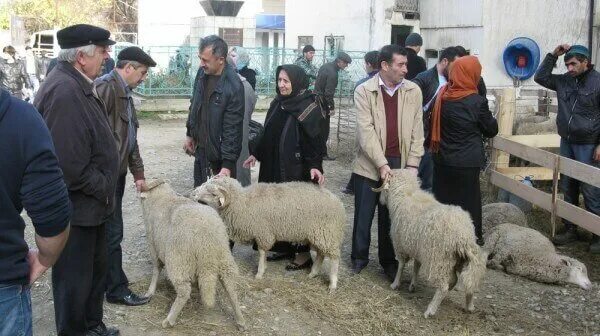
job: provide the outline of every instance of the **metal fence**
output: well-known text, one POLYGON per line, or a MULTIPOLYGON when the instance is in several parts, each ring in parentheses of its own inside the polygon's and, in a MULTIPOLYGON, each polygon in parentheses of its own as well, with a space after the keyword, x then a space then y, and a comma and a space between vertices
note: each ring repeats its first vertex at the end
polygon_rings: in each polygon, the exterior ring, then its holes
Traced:
MULTIPOLYGON (((148 47, 142 48, 158 63, 157 67, 151 69, 145 82, 137 88, 138 93, 152 97, 191 97, 195 75, 199 67, 198 47, 188 46, 171 47, 166 46, 148 47)), ((275 71, 278 65, 293 63, 302 53, 292 49, 272 48, 246 48, 250 56, 250 62, 249 67, 257 72, 256 94, 263 96, 275 96, 275 71)), ((345 70, 340 72, 336 96, 341 97, 350 97, 353 93, 354 83, 365 76, 364 63, 364 51, 346 51, 354 61, 345 70)), ((331 55, 329 51, 318 50, 315 54, 313 64, 318 68, 323 64, 334 59, 336 55, 331 55)))

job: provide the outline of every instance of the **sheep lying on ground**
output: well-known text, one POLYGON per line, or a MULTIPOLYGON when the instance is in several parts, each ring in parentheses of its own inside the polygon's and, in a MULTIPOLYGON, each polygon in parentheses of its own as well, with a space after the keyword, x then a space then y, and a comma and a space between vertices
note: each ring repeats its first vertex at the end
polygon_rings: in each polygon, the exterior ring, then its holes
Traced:
POLYGON ((510 203, 491 203, 483 206, 482 209, 482 224, 484 235, 486 235, 493 230, 493 228, 503 223, 511 223, 528 228, 526 215, 524 213, 519 207, 510 203))
POLYGON ((229 243, 225 227, 220 217, 213 209, 176 194, 168 184, 161 181, 151 181, 141 195, 141 201, 151 258, 154 266, 152 279, 146 296, 150 297, 155 293, 160 269, 164 265, 168 276, 177 294, 176 298, 167 317, 162 323, 163 327, 173 326, 178 315, 190 296, 192 282, 197 280, 203 304, 208 307, 213 307, 215 303, 216 284, 219 279, 228 294, 235 313, 235 320, 239 328, 243 329, 245 323, 239 305, 234 283, 238 270, 229 248, 229 243))
POLYGON ((485 273, 485 257, 477 244, 473 225, 469 214, 457 206, 444 205, 435 200, 431 194, 420 190, 418 178, 409 170, 392 170, 392 176, 377 191, 381 191, 380 201, 388 207, 392 226, 390 233, 399 265, 397 274, 391 288, 398 289, 404 265, 410 259, 414 259, 414 269, 409 291, 414 290, 419 270, 424 270, 429 283, 438 289, 424 314, 426 318, 435 314, 440 304, 449 291, 454 288, 460 275, 466 294, 466 310, 474 311, 473 293, 479 286, 485 273))
POLYGON ((274 184, 260 183, 244 188, 235 179, 223 177, 211 179, 193 191, 191 197, 199 202, 210 205, 218 211, 225 222, 230 239, 244 243, 256 241, 259 251, 257 279, 262 278, 266 267, 266 251, 270 250, 275 242, 280 241, 295 243, 308 243, 317 255, 309 276, 313 277, 317 275, 325 256, 331 258, 330 280, 329 289, 334 290, 337 285, 337 277, 342 239, 346 216, 342 202, 327 189, 305 182, 294 182, 274 184))
POLYGON ((554 246, 549 239, 536 230, 508 223, 504 223, 494 228, 486 238, 484 248, 489 253, 487 265, 491 268, 505 271, 508 273, 522 276, 538 282, 549 283, 573 283, 587 290, 591 288, 591 283, 587 275, 587 270, 585 265, 577 260, 569 257, 557 254, 554 246))

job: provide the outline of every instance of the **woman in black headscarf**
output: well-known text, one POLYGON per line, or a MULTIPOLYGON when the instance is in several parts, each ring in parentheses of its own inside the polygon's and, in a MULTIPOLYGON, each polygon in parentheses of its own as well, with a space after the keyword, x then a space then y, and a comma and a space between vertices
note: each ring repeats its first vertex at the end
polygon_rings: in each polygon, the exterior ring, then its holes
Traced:
MULTIPOLYGON (((308 88, 309 80, 303 69, 295 65, 282 65, 277 68, 276 72, 277 88, 277 96, 272 102, 266 116, 263 135, 259 144, 243 165, 247 167, 254 166, 256 161, 260 161, 259 182, 277 183, 295 181, 311 181, 320 185, 324 183, 322 164, 322 157, 319 150, 322 146, 323 142, 320 132, 320 127, 323 117, 320 107, 315 101, 315 96, 308 88)), ((269 259, 274 260, 295 256, 295 260, 285 268, 289 270, 296 270, 308 268, 312 265, 308 246, 279 242, 270 250, 281 253, 269 259)))

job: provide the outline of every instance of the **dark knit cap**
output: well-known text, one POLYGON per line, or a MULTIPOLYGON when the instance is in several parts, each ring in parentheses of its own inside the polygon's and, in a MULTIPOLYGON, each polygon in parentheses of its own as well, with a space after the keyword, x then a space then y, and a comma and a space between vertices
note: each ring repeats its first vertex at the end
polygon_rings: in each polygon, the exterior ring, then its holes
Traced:
POLYGON ((311 45, 305 45, 303 49, 303 53, 310 52, 314 52, 315 50, 315 48, 311 45))
POLYGON ((408 35, 405 41, 405 46, 422 46, 423 44, 423 40, 421 36, 417 33, 412 33, 408 35))
POLYGON ((110 33, 108 30, 98 27, 86 24, 77 24, 57 31, 57 38, 59 46, 63 49, 70 49, 90 45, 106 46, 113 45, 117 42, 109 39, 110 33))
POLYGON ((156 62, 146 53, 140 48, 136 46, 131 46, 133 47, 128 47, 120 51, 117 58, 120 61, 135 61, 149 67, 153 67, 156 66, 156 62))
POLYGON ((338 52, 336 59, 339 60, 343 61, 349 64, 352 63, 352 59, 351 58, 347 53, 343 52, 339 51, 341 52, 338 52))

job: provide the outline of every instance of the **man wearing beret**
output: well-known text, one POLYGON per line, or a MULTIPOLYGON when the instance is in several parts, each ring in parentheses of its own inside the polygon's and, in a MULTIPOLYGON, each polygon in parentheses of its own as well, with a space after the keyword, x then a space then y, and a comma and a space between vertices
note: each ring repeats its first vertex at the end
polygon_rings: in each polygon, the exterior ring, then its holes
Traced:
POLYGON ((311 45, 307 45, 303 47, 303 55, 299 56, 293 64, 300 66, 306 73, 309 78, 311 84, 317 77, 317 69, 312 63, 315 53, 315 48, 311 45))
POLYGON ((118 335, 120 331, 105 326, 103 322, 103 303, 107 270, 105 217, 112 213, 117 176, 119 167, 117 146, 102 103, 93 86, 93 80, 99 75, 103 61, 107 58, 111 47, 115 42, 109 39, 110 31, 90 25, 79 24, 57 31, 57 37, 61 50, 58 55, 58 63, 40 87, 35 104, 49 128, 68 190, 73 210, 70 235, 63 252, 53 268, 52 279, 56 327, 58 335, 118 335))
MULTIPOLYGON (((558 111, 556 120, 558 132, 561 138, 560 147, 560 155, 596 167, 600 167, 600 73, 596 71, 591 63, 589 50, 585 46, 564 44, 556 47, 552 53, 547 54, 535 75, 535 81, 543 87, 556 91, 558 99, 558 111), (561 74, 551 74, 558 59, 563 54, 567 73, 561 74)), ((560 179, 565 202, 579 206, 579 193, 582 192, 586 209, 596 215, 600 215, 600 188, 578 181, 563 174, 560 179)), ((557 245, 564 245, 577 240, 576 225, 564 220, 565 231, 555 236, 553 241, 557 245)), ((592 254, 600 254, 600 238, 594 234, 589 249, 592 254)))
POLYGON ((132 91, 147 78, 148 68, 156 66, 155 61, 139 47, 129 47, 124 49, 118 54, 116 68, 109 73, 95 80, 95 86, 99 96, 106 108, 109 123, 116 137, 115 141, 119 152, 119 160, 120 166, 116 189, 114 212, 105 220, 108 255, 108 270, 106 284, 106 298, 107 302, 132 306, 146 304, 150 299, 139 297, 128 288, 128 280, 122 268, 122 253, 121 244, 123 236, 122 200, 124 193, 127 171, 127 167, 132 173, 137 191, 141 191, 145 184, 144 167, 137 143, 137 130, 139 126, 132 98, 132 91))
POLYGON ((334 96, 338 81, 338 72, 345 69, 352 61, 351 57, 346 52, 339 52, 334 61, 325 64, 320 67, 316 80, 314 90, 322 109, 327 114, 321 127, 321 134, 323 142, 323 148, 322 150, 323 160, 334 160, 334 158, 328 155, 326 142, 328 141, 330 130, 330 119, 334 112, 334 96))

